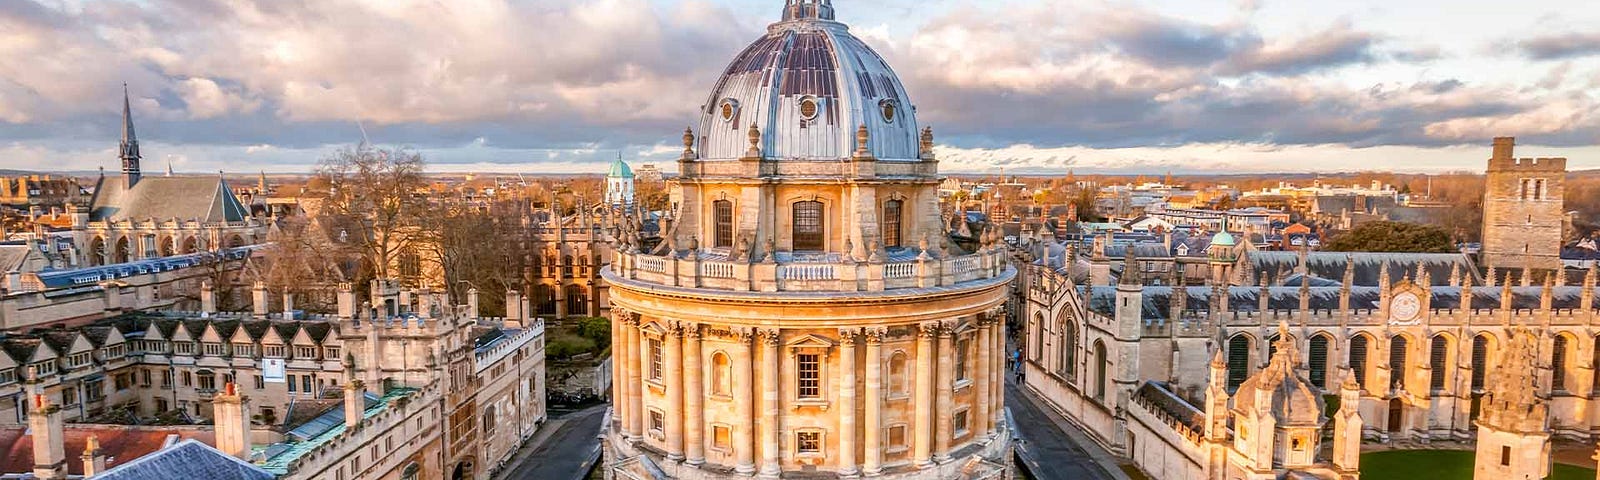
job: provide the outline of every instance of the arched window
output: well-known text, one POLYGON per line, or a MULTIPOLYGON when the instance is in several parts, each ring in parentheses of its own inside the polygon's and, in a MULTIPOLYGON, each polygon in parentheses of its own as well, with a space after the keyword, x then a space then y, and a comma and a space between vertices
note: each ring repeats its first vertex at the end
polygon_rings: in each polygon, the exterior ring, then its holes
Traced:
POLYGON ((715 229, 713 233, 714 241, 714 247, 719 248, 731 248, 733 245, 734 226, 733 213, 733 206, 731 201, 727 200, 718 200, 713 203, 715 225, 715 229))
POLYGON ((1366 366, 1368 343, 1368 338, 1364 335, 1356 335, 1349 340, 1348 364, 1352 371, 1358 384, 1364 388, 1366 384, 1367 371, 1366 366))
POLYGON ((111 263, 118 264, 130 262, 131 249, 130 242, 127 237, 122 237, 117 240, 116 244, 114 257, 111 263))
POLYGON ((185 239, 181 252, 184 254, 198 253, 200 247, 198 241, 195 237, 191 236, 185 239))
POLYGON ((891 394, 899 396, 909 394, 907 367, 907 355, 903 352, 898 351, 891 355, 889 362, 889 374, 890 390, 891 394))
POLYGON ((1480 391, 1484 389, 1484 383, 1488 367, 1487 361, 1489 338, 1484 335, 1479 335, 1473 338, 1472 359, 1472 370, 1471 389, 1475 391, 1480 391))
POLYGON ((588 308, 588 299, 584 287, 580 285, 570 285, 566 287, 566 293, 565 298, 567 306, 566 314, 569 316, 586 316, 590 315, 588 308))
POLYGON ((421 468, 419 464, 415 462, 413 462, 406 467, 405 467, 402 473, 401 480, 418 480, 420 477, 421 468))
POLYGON ((712 370, 711 374, 713 393, 719 395, 731 395, 732 390, 731 379, 731 365, 728 355, 719 351, 712 355, 712 370))
POLYGON ((1320 389, 1327 390, 1327 364, 1329 341, 1329 336, 1319 334, 1311 337, 1309 344, 1309 363, 1308 367, 1311 383, 1320 389))
POLYGON ((493 434, 495 430, 495 426, 497 422, 496 414, 496 409, 494 405, 490 405, 484 409, 484 413, 482 417, 482 430, 484 435, 487 436, 493 434))
POLYGON ((794 251, 820 251, 825 250, 823 212, 823 204, 819 201, 802 201, 793 203, 792 210, 793 219, 792 238, 794 251))
POLYGON ((556 305, 556 301, 552 287, 547 284, 536 284, 533 289, 533 299, 534 307, 538 314, 547 315, 553 315, 557 312, 556 305))
POLYGON ((902 217, 903 201, 899 200, 890 200, 884 204, 882 229, 883 235, 883 245, 886 247, 897 247, 902 246, 902 217))
POLYGON ((1391 386, 1395 388, 1404 388, 1405 384, 1407 368, 1407 355, 1408 341, 1406 337, 1399 335, 1391 337, 1389 356, 1389 364, 1391 375, 1391 386))
POLYGON ((90 266, 99 266, 107 264, 109 261, 105 239, 102 237, 96 237, 91 241, 89 262, 90 266))
POLYGON ((1027 354, 1030 359, 1034 361, 1039 361, 1041 357, 1042 333, 1045 329, 1045 320, 1041 313, 1036 312, 1033 318, 1032 326, 1029 338, 1029 346, 1027 349, 1027 354))
POLYGON ((1554 337, 1553 344, 1551 362, 1552 377, 1551 384, 1551 390, 1556 391, 1562 391, 1566 390, 1566 363, 1568 340, 1564 335, 1559 334, 1554 337))
POLYGON ((1442 335, 1437 335, 1431 340, 1430 355, 1430 389, 1436 392, 1444 390, 1448 365, 1447 360, 1449 345, 1449 339, 1442 335))
POLYGON ((569 278, 573 277, 573 270, 574 260, 572 256, 568 255, 562 257, 562 276, 565 278, 569 278))
POLYGON ((162 257, 168 257, 173 256, 177 250, 176 244, 175 246, 176 239, 168 237, 159 241, 159 251, 158 255, 162 257))
POLYGON ((1070 380, 1075 378, 1076 372, 1076 344, 1077 336, 1076 332, 1075 317, 1067 310, 1063 310, 1058 322, 1061 333, 1061 363, 1058 367, 1058 372, 1070 380))
POLYGON ((1229 339, 1226 355, 1227 359, 1227 391, 1234 391, 1247 379, 1249 372, 1249 360, 1252 346, 1252 342, 1248 336, 1240 334, 1229 339))
POLYGON ((1097 340, 1094 347, 1094 353, 1096 360, 1095 381, 1096 379, 1095 392, 1095 397, 1099 399, 1103 404, 1107 401, 1106 394, 1106 386, 1107 380, 1106 376, 1108 369, 1108 360, 1106 356, 1106 348, 1103 342, 1097 340))

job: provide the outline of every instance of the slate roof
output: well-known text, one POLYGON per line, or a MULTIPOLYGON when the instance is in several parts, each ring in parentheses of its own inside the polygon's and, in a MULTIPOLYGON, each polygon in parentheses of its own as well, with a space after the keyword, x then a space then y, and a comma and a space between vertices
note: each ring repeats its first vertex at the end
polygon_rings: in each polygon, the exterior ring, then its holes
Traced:
MULTIPOLYGON (((1380 284, 1379 273, 1387 262, 1391 282, 1397 282, 1408 275, 1414 276, 1418 266, 1422 265, 1428 271, 1432 286, 1445 286, 1450 284, 1452 271, 1473 275, 1473 283, 1480 286, 1484 283, 1477 273, 1477 269, 1469 256, 1458 253, 1427 254, 1417 253, 1330 252, 1312 252, 1307 255, 1308 271, 1312 276, 1342 282, 1346 269, 1350 267, 1353 259, 1354 274, 1353 283, 1359 286, 1376 286, 1380 284)), ((1248 267, 1254 269, 1257 275, 1266 277, 1274 285, 1291 285, 1286 282, 1300 264, 1300 253, 1293 251, 1252 251, 1247 254, 1248 267)))
MULTIPOLYGON (((191 439, 154 453, 137 458, 123 465, 115 467, 93 477, 98 480, 160 480, 183 479, 232 480, 272 480, 274 475, 260 468, 228 455, 204 443, 191 439)), ((69 464, 83 462, 73 462, 69 451, 69 464)))
MULTIPOLYGON (((1143 290, 1142 318, 1152 324, 1170 319, 1170 314, 1176 288, 1168 286, 1145 286, 1143 290)), ((1229 288, 1228 310, 1232 312, 1256 312, 1260 310, 1261 287, 1236 287, 1229 288)), ((1089 310, 1105 316, 1114 315, 1116 287, 1110 286, 1084 287, 1089 310)), ((1268 310, 1291 311, 1300 309, 1300 287, 1267 287, 1268 310)), ((1314 311, 1339 310, 1342 287, 1308 287, 1309 298, 1308 307, 1314 311)), ((1543 286, 1519 287, 1510 288, 1512 295, 1512 310, 1532 310, 1541 308, 1543 286)), ((1470 308, 1480 310, 1497 310, 1502 307, 1501 300, 1504 287, 1477 286, 1472 289, 1473 296, 1470 308)), ((1438 310, 1459 309, 1462 287, 1441 286, 1432 288, 1429 303, 1432 308, 1438 310)), ((1377 287, 1358 287, 1351 288, 1350 308, 1356 310, 1374 310, 1381 306, 1381 290, 1377 287)), ((1583 286, 1567 286, 1552 288, 1552 309, 1569 310, 1580 308, 1583 286)), ((1186 311, 1205 311, 1210 309, 1212 288, 1199 286, 1186 288, 1187 299, 1184 304, 1186 311)))
POLYGON ((197 220, 204 222, 242 222, 249 216, 249 212, 232 193, 226 181, 219 177, 148 177, 142 177, 130 189, 122 177, 103 177, 97 182, 90 213, 92 221, 134 221, 179 219, 184 221, 197 220))
MULTIPOLYGON (((108 474, 120 467, 132 465, 163 448, 169 437, 204 445, 200 442, 216 443, 213 431, 191 427, 141 427, 68 424, 63 431, 68 470, 70 475, 83 475, 83 462, 79 460, 89 437, 94 436, 98 439, 101 451, 107 456, 108 474)), ((0 465, 0 472, 9 473, 31 472, 33 465, 33 438, 26 426, 0 428, 0 465)), ((240 477, 220 477, 199 473, 189 476, 97 476, 93 478, 152 479, 203 478, 207 479, 240 477)))

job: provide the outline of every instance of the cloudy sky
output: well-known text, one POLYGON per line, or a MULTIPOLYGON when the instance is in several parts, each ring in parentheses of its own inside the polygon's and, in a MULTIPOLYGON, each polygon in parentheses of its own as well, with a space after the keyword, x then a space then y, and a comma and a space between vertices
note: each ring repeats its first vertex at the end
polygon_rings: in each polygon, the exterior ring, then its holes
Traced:
MULTIPOLYGON (((1600 168, 1600 10, 1582 0, 1134 0, 834 0, 840 18, 892 63, 911 93, 922 123, 936 128, 945 171, 1286 172, 1388 169, 1411 171, 1481 170, 1491 136, 1515 135, 1525 156, 1568 156, 1574 168, 1600 168)), ((677 140, 725 63, 779 16, 782 0, 0 0, 0 168, 89 170, 114 167, 123 81, 129 85, 147 170, 161 170, 170 161, 179 172, 304 171, 328 150, 362 139, 420 149, 439 171, 592 172, 617 156, 670 168, 677 140)))

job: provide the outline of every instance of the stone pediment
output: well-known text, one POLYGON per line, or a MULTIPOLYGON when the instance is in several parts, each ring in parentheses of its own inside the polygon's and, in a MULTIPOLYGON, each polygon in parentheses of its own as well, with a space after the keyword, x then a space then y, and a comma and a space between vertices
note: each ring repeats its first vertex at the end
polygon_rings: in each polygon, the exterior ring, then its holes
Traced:
POLYGON ((789 348, 796 349, 814 348, 819 349, 827 349, 835 347, 838 343, 828 338, 813 334, 809 334, 792 339, 786 344, 789 348))

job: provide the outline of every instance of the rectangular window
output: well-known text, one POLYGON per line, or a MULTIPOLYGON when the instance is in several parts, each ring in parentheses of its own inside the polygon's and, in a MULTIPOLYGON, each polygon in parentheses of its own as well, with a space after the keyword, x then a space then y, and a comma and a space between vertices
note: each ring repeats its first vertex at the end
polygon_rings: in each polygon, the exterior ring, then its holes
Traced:
POLYGON ((234 356, 245 357, 253 357, 255 353, 254 345, 247 343, 234 343, 232 346, 232 352, 234 356))
POLYGON ((968 416, 968 410, 962 410, 955 413, 952 419, 953 430, 958 437, 966 434, 969 429, 968 416))
POLYGON ((650 379, 658 381, 662 380, 663 368, 663 353, 662 342, 660 339, 652 338, 648 341, 650 361, 650 379))
POLYGON ((193 386, 193 381, 191 372, 182 372, 181 381, 182 386, 188 387, 193 386))
POLYGON ((140 387, 150 387, 152 384, 152 380, 151 371, 146 369, 140 371, 140 387))
POLYGON ((0 385, 12 383, 16 381, 16 369, 8 369, 0 370, 0 385))
POLYGON ((78 402, 78 396, 76 387, 67 387, 62 389, 62 405, 76 405, 78 402))
POLYGON ((663 412, 654 410, 650 411, 650 421, 649 428, 652 433, 658 436, 664 435, 665 420, 663 412))
POLYGON ((892 449, 905 449, 907 446, 907 439, 906 435, 907 427, 904 425, 895 425, 888 428, 888 435, 887 446, 892 449))
POLYGON ((823 215, 823 204, 818 201, 803 201, 794 203, 792 208, 793 222, 792 238, 794 251, 820 251, 825 249, 823 215))
POLYGON ((132 386, 132 375, 124 373, 125 374, 118 374, 114 376, 114 385, 118 391, 126 390, 132 386))
POLYGON ((168 370, 163 371, 161 386, 164 388, 172 388, 173 384, 173 371, 168 370))
POLYGON ((805 399, 816 399, 821 398, 820 379, 820 356, 816 354, 798 354, 797 358, 798 392, 799 397, 805 399))
POLYGON ((286 347, 282 345, 264 345, 264 356, 271 358, 284 358, 286 355, 286 347))
POLYGON ((960 381, 969 380, 968 363, 968 357, 971 344, 971 339, 964 338, 957 341, 955 356, 955 378, 960 381))
POLYGON ((715 230, 714 235, 715 242, 714 247, 721 248, 729 248, 733 246, 733 209, 732 202, 727 200, 714 201, 715 230))
POLYGON ((293 393, 297 391, 297 385, 296 380, 297 380, 295 375, 286 375, 287 391, 293 393))
POLYGON ((194 355, 194 342, 174 342, 175 354, 182 355, 194 355))
POLYGON ((314 392, 313 386, 314 378, 312 375, 304 375, 301 377, 302 381, 302 392, 309 394, 314 392))
POLYGON ((69 357, 68 364, 69 368, 76 368, 88 365, 91 361, 91 355, 87 351, 82 353, 74 354, 69 357))
POLYGON ((340 360, 340 351, 339 347, 335 346, 327 346, 323 347, 324 355, 323 359, 330 360, 340 360))
POLYGON ((215 376, 210 374, 202 374, 197 376, 198 378, 199 388, 203 390, 215 390, 216 388, 215 376))
POLYGON ((313 346, 297 346, 296 349, 295 355, 297 359, 315 359, 317 348, 313 346))
POLYGON ((1502 446, 1500 458, 1500 464, 1503 466, 1510 466, 1511 450, 1511 446, 1502 446))
POLYGON ((261 375, 254 375, 254 385, 257 390, 264 389, 264 377, 261 375))
POLYGON ((902 235, 901 231, 902 213, 903 202, 899 200, 892 200, 885 203, 883 213, 883 245, 886 247, 898 247, 902 246, 902 235))
POLYGON ((816 454, 821 452, 822 444, 822 432, 814 431, 797 432, 797 451, 801 454, 816 454))
POLYGON ((126 344, 117 344, 106 348, 105 358, 110 359, 118 359, 125 356, 126 348, 126 344))
POLYGON ((726 426, 713 426, 713 449, 731 450, 731 429, 726 426))
POLYGON ((203 354, 206 356, 224 356, 224 345, 220 343, 207 342, 202 345, 203 349, 203 354))

